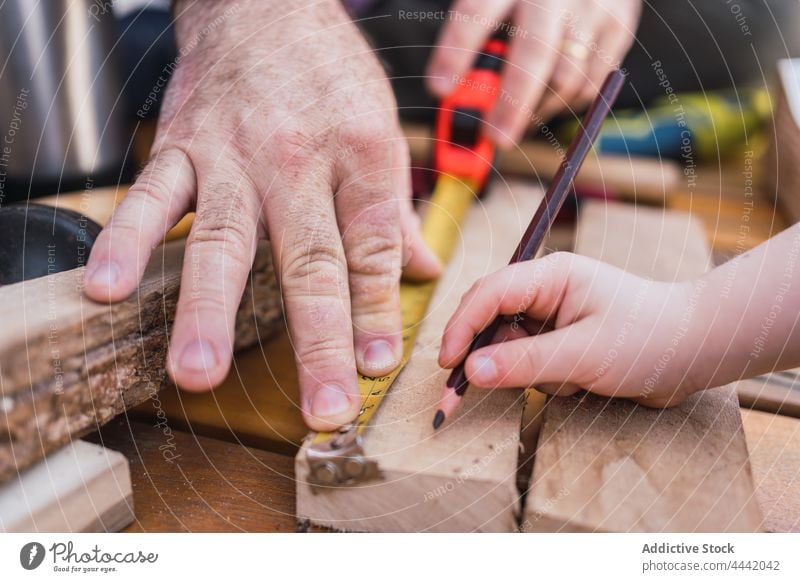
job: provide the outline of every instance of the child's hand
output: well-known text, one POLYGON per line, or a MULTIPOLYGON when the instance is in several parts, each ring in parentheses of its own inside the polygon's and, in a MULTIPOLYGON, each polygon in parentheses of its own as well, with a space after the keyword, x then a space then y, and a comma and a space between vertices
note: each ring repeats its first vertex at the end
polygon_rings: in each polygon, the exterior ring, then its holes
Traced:
POLYGON ((700 387, 688 374, 702 341, 702 324, 696 323, 697 305, 693 283, 664 283, 639 278, 606 264, 568 253, 556 253, 542 259, 516 264, 479 280, 465 295, 446 328, 439 358, 440 365, 450 369, 462 360, 472 338, 499 314, 513 316, 495 340, 504 342, 475 351, 467 360, 466 371, 471 384, 478 387, 495 388, 534 386, 547 393, 568 395, 582 388, 601 395, 627 397, 646 405, 661 407, 675 405, 700 387), (540 325, 532 329, 531 320, 548 323, 550 332, 540 325))

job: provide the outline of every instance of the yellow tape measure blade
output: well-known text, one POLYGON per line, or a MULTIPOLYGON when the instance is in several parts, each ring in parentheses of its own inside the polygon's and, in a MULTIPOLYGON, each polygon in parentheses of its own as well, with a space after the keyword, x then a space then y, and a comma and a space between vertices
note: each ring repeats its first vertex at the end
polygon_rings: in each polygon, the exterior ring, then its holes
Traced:
MULTIPOLYGON (((312 474, 309 479, 325 485, 340 484, 352 481, 354 477, 339 470, 344 468, 345 461, 361 454, 360 439, 353 438, 364 430, 377 410, 391 385, 409 359, 415 343, 419 326, 425 316, 436 285, 435 281, 418 283, 403 281, 401 285, 400 294, 403 328, 403 358, 400 365, 388 375, 376 378, 359 375, 358 385, 362 398, 362 406, 359 416, 352 425, 336 432, 319 432, 313 436, 308 451, 312 474), (337 447, 341 442, 343 450, 332 459, 330 452, 337 447), (326 479, 314 479, 316 468, 326 479)), ((476 194, 475 184, 444 175, 438 179, 433 193, 429 201, 423 204, 422 237, 444 265, 448 262, 460 238, 461 224, 476 194)))

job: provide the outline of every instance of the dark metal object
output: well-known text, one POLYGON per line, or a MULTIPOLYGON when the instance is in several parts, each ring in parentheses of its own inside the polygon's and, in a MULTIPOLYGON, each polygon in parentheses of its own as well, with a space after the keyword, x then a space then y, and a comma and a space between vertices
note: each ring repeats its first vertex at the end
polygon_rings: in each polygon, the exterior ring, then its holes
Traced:
POLYGON ((116 182, 123 167, 130 135, 125 119, 115 44, 117 39, 116 24, 111 10, 100 13, 92 0, 6 0, 0 3, 0 101, 0 178, 0 195, 6 201, 86 187, 88 181, 97 186, 116 182))
MULTIPOLYGON (((366 458, 363 448, 362 437, 348 427, 343 427, 340 431, 340 436, 330 441, 308 448, 307 455, 311 470, 307 478, 312 485, 323 487, 347 485, 372 479, 381 478, 381 472, 376 462, 366 458)), ((318 489, 314 488, 312 492, 316 494, 318 489)))
POLYGON ((36 204, 15 204, 0 209, 0 285, 7 285, 79 267, 85 265, 92 246, 101 229, 101 225, 74 211, 36 204))

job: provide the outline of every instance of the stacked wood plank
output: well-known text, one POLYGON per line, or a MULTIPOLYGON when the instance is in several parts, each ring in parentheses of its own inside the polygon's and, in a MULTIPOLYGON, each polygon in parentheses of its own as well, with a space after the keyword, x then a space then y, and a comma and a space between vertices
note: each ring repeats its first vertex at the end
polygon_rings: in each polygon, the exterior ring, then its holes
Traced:
MULTIPOLYGON (((153 396, 169 382, 164 367, 169 334, 178 295, 183 254, 183 242, 167 244, 156 252, 137 291, 126 301, 112 305, 93 303, 82 292, 83 269, 59 273, 38 279, 0 288, 0 320, 5 326, 0 340, 0 481, 7 479, 45 454, 62 446, 76 436, 91 431, 121 412, 153 396)), ((282 327, 281 307, 268 247, 262 244, 238 314, 235 342, 236 349, 249 346, 282 327)))
POLYGON ((783 59, 778 62, 778 76, 773 93, 774 117, 768 137, 768 147, 762 168, 764 184, 770 197, 775 196, 791 223, 800 221, 800 174, 797 169, 800 162, 800 59, 783 59))
POLYGON ((122 454, 91 443, 78 440, 47 456, 0 487, 0 532, 94 532, 117 531, 134 520, 131 481, 128 461, 122 454))
POLYGON ((762 529, 771 532, 800 532, 800 421, 791 417, 757 411, 742 410, 744 426, 750 453, 756 487, 756 494, 764 516, 762 529))
POLYGON ((795 369, 779 372, 775 372, 735 383, 741 407, 800 418, 800 370, 795 369))
MULTIPOLYGON (((727 386, 695 394, 678 407, 665 410, 647 409, 627 400, 603 398, 586 394, 550 399, 546 405, 523 522, 525 531, 756 531, 762 526, 735 389, 727 386)), ((698 224, 685 214, 613 204, 589 203, 583 207, 577 234, 576 252, 606 261, 641 276, 664 280, 684 280, 702 275, 709 265, 709 252, 698 224)))

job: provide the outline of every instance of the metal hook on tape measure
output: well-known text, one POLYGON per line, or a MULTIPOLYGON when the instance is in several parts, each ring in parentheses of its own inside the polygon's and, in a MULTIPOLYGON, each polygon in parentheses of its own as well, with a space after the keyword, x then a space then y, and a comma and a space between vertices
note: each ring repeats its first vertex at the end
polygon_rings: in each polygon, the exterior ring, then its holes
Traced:
POLYGON ((342 486, 382 477, 380 470, 376 462, 366 458, 363 448, 363 441, 355 425, 350 425, 341 430, 335 438, 311 445, 306 452, 306 456, 309 467, 308 481, 313 485, 320 486, 342 486))

